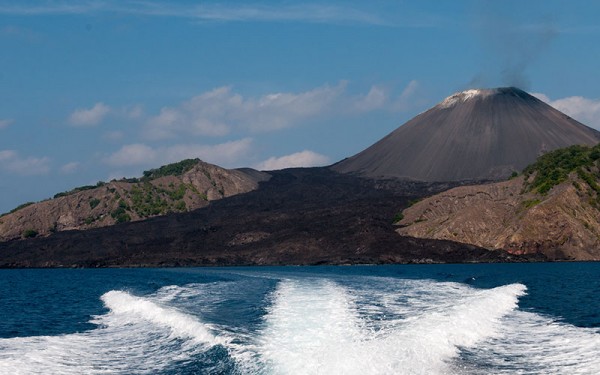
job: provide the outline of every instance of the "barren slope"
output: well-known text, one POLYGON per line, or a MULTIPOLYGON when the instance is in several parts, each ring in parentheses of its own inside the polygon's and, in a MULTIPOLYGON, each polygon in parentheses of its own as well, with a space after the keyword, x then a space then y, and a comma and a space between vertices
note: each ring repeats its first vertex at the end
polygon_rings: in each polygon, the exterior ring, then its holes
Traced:
POLYGON ((325 168, 307 168, 273 171, 271 180, 261 183, 257 190, 215 201, 205 207, 189 212, 167 215, 85 231, 63 231, 52 236, 0 243, 0 267, 102 267, 125 266, 274 265, 311 264, 402 263, 524 261, 533 259, 447 241, 420 239, 398 236, 392 223, 393 215, 406 206, 410 200, 448 188, 448 184, 429 184, 393 181, 374 181, 346 175, 339 175, 325 168))
POLYGON ((502 249, 514 254, 527 254, 542 253, 550 259, 583 260, 600 260, 600 222, 598 174, 598 158, 600 154, 600 146, 593 149, 571 147, 568 155, 561 149, 542 158, 547 162, 542 166, 539 162, 526 170, 526 174, 511 180, 492 184, 460 187, 435 195, 417 203, 403 212, 404 217, 399 223, 398 233, 419 238, 444 239, 475 245, 490 249, 502 249), (591 153, 593 162, 586 160, 591 153), (576 149, 587 150, 580 154, 576 149), (595 154, 588 152, 595 149, 595 154))
POLYGON ((559 148, 577 144, 593 146, 600 141, 600 133, 576 121, 525 92, 515 88, 502 88, 489 90, 470 90, 455 94, 429 110, 415 117, 375 144, 358 154, 342 161, 332 167, 336 172, 353 173, 373 178, 396 177, 427 181, 492 180, 502 179, 532 163, 543 153, 559 148))
POLYGON ((0 217, 0 240, 4 241, 17 238, 43 236, 66 230, 78 230, 109 226, 119 222, 135 221, 172 212, 183 212, 206 206, 211 201, 257 189, 259 181, 267 179, 268 174, 252 170, 229 170, 197 160, 188 160, 145 172, 145 177, 140 179, 116 180, 96 186, 88 186, 57 194, 55 198, 18 208, 0 217))

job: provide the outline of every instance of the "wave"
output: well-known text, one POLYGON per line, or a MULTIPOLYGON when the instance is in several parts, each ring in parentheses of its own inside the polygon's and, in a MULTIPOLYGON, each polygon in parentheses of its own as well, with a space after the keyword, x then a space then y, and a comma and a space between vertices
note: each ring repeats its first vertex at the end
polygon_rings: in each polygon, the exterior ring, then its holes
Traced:
POLYGON ((527 293, 523 284, 511 284, 489 289, 478 289, 461 283, 355 276, 346 278, 294 277, 278 281, 274 289, 250 286, 247 280, 164 287, 149 295, 137 296, 125 291, 111 290, 100 297, 108 311, 91 319, 98 328, 75 334, 0 339, 0 374, 147 374, 164 373, 307 374, 538 374, 600 374, 600 359, 597 355, 600 335, 597 330, 576 327, 518 308, 519 298, 527 293))
POLYGON ((91 321, 99 327, 86 332, 56 336, 44 336, 17 338, 0 340, 0 372, 8 374, 72 374, 153 373, 177 363, 184 364, 213 346, 226 343, 225 339, 212 334, 208 325, 202 322, 196 317, 166 306, 162 306, 148 298, 134 296, 124 291, 111 291, 104 294, 101 299, 109 310, 107 314, 97 316, 91 321))
POLYGON ((510 285, 489 290, 474 290, 470 288, 461 288, 462 297, 451 301, 451 305, 431 306, 429 310, 413 311, 409 318, 393 317, 396 312, 392 309, 388 311, 392 316, 375 324, 367 322, 368 318, 376 309, 360 300, 368 296, 355 295, 343 287, 327 281, 305 283, 297 281, 283 281, 273 297, 273 304, 265 319, 266 327, 262 333, 259 347, 260 354, 269 373, 282 374, 385 374, 393 373, 414 374, 438 374, 451 372, 448 362, 459 355, 459 348, 473 346, 485 339, 497 335, 499 319, 516 308, 518 297, 524 294, 525 286, 518 284, 510 285), (369 316, 363 317, 366 310, 369 316))
POLYGON ((140 318, 156 325, 169 328, 171 332, 171 337, 190 339, 197 343, 205 343, 213 345, 225 343, 224 341, 217 338, 208 331, 206 324, 197 320, 197 318, 167 307, 162 307, 147 299, 134 296, 126 292, 120 291, 111 291, 104 294, 101 298, 107 308, 111 310, 110 314, 99 319, 96 322, 110 325, 115 323, 122 325, 127 322, 136 323, 140 318))
MULTIPOLYGON (((597 352, 600 347, 600 334, 597 329, 576 327, 538 314, 522 311, 517 311, 503 319, 500 335, 485 341, 481 345, 466 353, 477 359, 478 367, 492 368, 494 374, 600 374, 600 359, 597 352)), ((468 371, 466 367, 464 373, 480 373, 477 371, 468 371)))

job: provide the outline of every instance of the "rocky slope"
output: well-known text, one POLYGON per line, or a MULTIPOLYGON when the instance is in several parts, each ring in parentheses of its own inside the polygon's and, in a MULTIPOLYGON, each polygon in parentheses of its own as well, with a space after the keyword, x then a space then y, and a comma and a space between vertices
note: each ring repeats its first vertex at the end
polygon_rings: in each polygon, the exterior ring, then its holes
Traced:
POLYGON ((542 157, 534 164, 525 169, 523 174, 511 180, 492 184, 460 187, 446 191, 423 200, 406 209, 398 222, 398 234, 422 238, 450 240, 491 249, 502 249, 514 254, 543 254, 551 260, 600 260, 600 198, 599 173, 600 145, 592 148, 574 146, 552 152, 542 157))
POLYGON ((394 214, 406 207, 409 201, 450 188, 449 184, 430 184, 396 181, 378 181, 337 174, 325 168, 305 168, 269 172, 273 176, 254 191, 214 201, 208 206, 189 212, 160 216, 144 220, 82 231, 63 231, 50 236, 0 243, 0 267, 65 267, 214 266, 315 264, 493 262, 540 260, 540 257, 519 256, 449 241, 413 238, 397 235, 392 219, 394 214))
POLYGON ((500 180, 507 178, 514 171, 520 171, 545 152, 572 145, 594 145, 600 141, 600 133, 578 122, 518 88, 498 88, 494 89, 469 90, 452 95, 434 107, 412 119, 373 145, 356 155, 342 161, 332 167, 336 172, 353 173, 372 178, 404 178, 423 181, 500 180))
POLYGON ((249 169, 243 170, 228 170, 193 158, 144 172, 143 178, 126 179, 77 188, 68 192, 56 194, 54 199, 23 205, 8 213, 0 216, 0 241, 49 235, 60 231, 89 229, 108 226, 123 222, 139 220, 175 212, 185 212, 206 206, 211 201, 251 191, 258 187, 258 182, 269 179, 268 174, 249 169))

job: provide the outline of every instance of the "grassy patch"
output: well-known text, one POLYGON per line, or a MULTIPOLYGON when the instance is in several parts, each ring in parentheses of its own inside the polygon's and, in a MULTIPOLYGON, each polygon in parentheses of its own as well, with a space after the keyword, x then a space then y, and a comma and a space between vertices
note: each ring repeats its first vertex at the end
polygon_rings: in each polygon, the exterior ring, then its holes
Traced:
POLYGON ((526 187, 526 191, 533 191, 545 195, 555 186, 567 180, 569 174, 573 172, 577 172, 580 178, 590 185, 591 188, 597 191, 597 185, 593 176, 586 171, 593 167, 597 166, 597 162, 600 157, 600 144, 592 148, 585 146, 575 145, 566 148, 555 150, 539 157, 537 161, 524 169, 523 173, 528 177, 535 174, 533 181, 526 187))
POLYGON ((404 219, 404 216, 402 212, 397 213, 394 217, 393 220, 393 222, 394 224, 399 222, 404 219))
POLYGON ((523 207, 526 209, 528 209, 537 205, 542 202, 541 201, 540 199, 529 199, 531 200, 526 200, 522 202, 523 207))

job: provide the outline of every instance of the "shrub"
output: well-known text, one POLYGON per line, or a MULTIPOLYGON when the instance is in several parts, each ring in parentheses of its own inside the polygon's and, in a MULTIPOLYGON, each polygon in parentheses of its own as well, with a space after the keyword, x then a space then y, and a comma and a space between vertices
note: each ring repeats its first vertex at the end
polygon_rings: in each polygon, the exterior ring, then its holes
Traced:
POLYGON ((394 224, 399 222, 404 219, 404 216, 402 212, 397 213, 394 217, 393 220, 393 222, 394 224))
POLYGON ((32 229, 28 229, 24 231, 22 235, 24 239, 25 238, 33 238, 37 236, 38 234, 38 232, 36 230, 32 229))
POLYGON ((7 213, 0 215, 0 217, 3 216, 10 214, 11 214, 20 210, 35 203, 36 202, 29 202, 22 204, 11 210, 7 213))
POLYGON ((177 202, 174 207, 177 211, 186 211, 187 207, 184 201, 183 200, 178 202, 177 202))
POLYGON ((529 176, 535 173, 535 178, 526 189, 529 191, 536 191, 543 195, 550 191, 553 187, 565 181, 570 173, 577 171, 579 177, 583 179, 596 191, 594 184, 590 175, 583 171, 593 166, 595 162, 600 156, 600 147, 596 146, 592 148, 584 146, 576 145, 565 148, 556 150, 539 157, 537 161, 524 169, 523 173, 527 176, 529 176))
POLYGON ((165 176, 178 176, 190 170, 199 163, 199 159, 186 159, 179 162, 166 165, 160 167, 156 169, 151 169, 143 172, 143 179, 150 180, 165 176))
POLYGON ((90 208, 93 209, 99 205, 100 201, 100 199, 95 198, 91 198, 89 202, 90 208))

